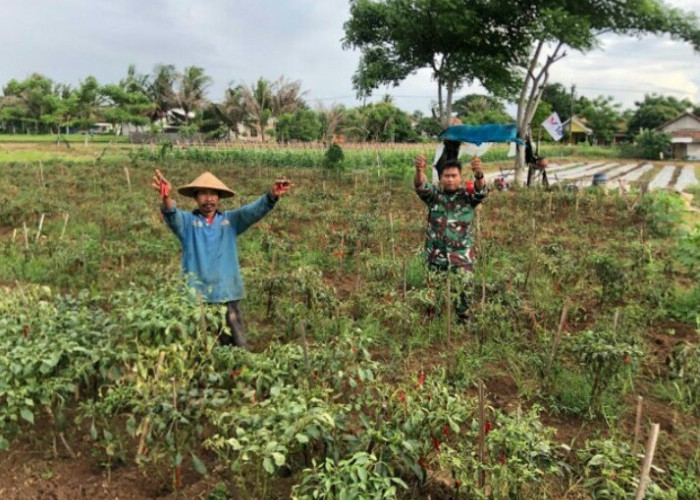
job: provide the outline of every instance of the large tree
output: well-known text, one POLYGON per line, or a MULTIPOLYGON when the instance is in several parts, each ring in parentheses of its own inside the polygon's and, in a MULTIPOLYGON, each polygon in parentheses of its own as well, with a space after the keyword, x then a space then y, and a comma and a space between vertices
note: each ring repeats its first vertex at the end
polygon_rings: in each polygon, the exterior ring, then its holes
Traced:
POLYGON ((489 123, 512 123, 513 119, 506 111, 505 105, 502 100, 488 95, 473 94, 469 94, 455 101, 453 107, 456 114, 464 124, 477 125, 489 123))
MULTIPOLYGON (((533 0, 529 3, 534 15, 527 20, 531 39, 525 48, 529 53, 529 62, 523 69, 523 81, 519 95, 517 121, 520 136, 524 137, 529 134, 533 117, 548 82, 551 65, 565 56, 567 48, 587 53, 598 46, 600 36, 607 33, 630 35, 657 34, 666 34, 675 39, 683 40, 692 44, 696 50, 700 49, 700 28, 696 14, 669 7, 659 0, 533 0)), ((520 149, 516 164, 516 181, 522 182, 525 174, 524 148, 520 149)), ((513 1, 513 9, 520 2, 513 1)))
POLYGON ((685 112, 693 110, 693 103, 687 99, 680 100, 674 97, 651 94, 647 94, 643 101, 635 102, 636 107, 628 123, 628 130, 630 134, 636 134, 642 129, 654 129, 659 126, 685 112))
POLYGON ((529 7, 521 2, 510 2, 503 0, 472 2, 449 0, 350 0, 350 18, 345 24, 344 48, 360 49, 361 55, 360 63, 352 83, 360 96, 367 96, 382 85, 397 85, 411 74, 428 67, 437 84, 438 104, 438 118, 443 126, 447 126, 452 113, 452 100, 455 91, 465 84, 478 80, 492 91, 503 93, 505 88, 512 87, 517 78, 513 70, 524 63, 522 45, 530 40, 521 28, 527 24, 521 19, 529 16, 529 7))
POLYGON ((584 117, 589 127, 593 130, 593 135, 597 142, 606 144, 611 142, 615 133, 620 127, 622 117, 620 112, 621 104, 617 102, 611 97, 599 96, 593 100, 583 97, 579 99, 576 105, 576 109, 577 115, 584 117))
POLYGON ((169 110, 178 105, 176 93, 174 89, 177 75, 174 65, 157 64, 154 68, 152 77, 148 86, 148 95, 155 104, 155 110, 151 117, 152 121, 164 118, 169 110))
POLYGON ((19 124, 22 131, 26 131, 31 127, 35 133, 41 132, 43 123, 42 116, 53 113, 57 105, 53 80, 36 73, 21 81, 14 79, 10 80, 3 89, 4 96, 3 115, 4 119, 19 124))

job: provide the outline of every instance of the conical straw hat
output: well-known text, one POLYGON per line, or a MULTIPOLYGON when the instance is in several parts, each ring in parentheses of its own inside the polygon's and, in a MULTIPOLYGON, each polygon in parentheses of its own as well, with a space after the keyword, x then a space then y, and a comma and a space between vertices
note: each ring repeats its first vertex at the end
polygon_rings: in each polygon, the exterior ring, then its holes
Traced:
POLYGON ((179 188, 178 191, 181 195, 195 198, 197 191, 204 189, 209 189, 216 190, 219 194, 219 198, 227 198, 232 197, 236 194, 215 176, 209 172, 205 172, 190 183, 179 188))

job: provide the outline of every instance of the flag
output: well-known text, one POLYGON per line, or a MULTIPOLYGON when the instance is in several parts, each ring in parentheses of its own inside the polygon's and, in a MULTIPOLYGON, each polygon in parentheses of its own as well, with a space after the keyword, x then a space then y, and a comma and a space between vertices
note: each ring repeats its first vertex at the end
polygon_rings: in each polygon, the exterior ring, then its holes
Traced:
POLYGON ((543 127, 555 141, 559 141, 563 136, 563 129, 561 121, 559 115, 554 111, 542 124, 543 127))

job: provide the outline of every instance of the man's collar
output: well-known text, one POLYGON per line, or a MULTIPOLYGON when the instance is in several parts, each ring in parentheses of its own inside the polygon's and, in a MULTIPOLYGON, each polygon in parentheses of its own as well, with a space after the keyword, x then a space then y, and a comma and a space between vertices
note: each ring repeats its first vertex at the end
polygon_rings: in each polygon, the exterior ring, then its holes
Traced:
MULTIPOLYGON (((205 217, 198 208, 192 211, 193 214, 197 216, 205 217)), ((219 210, 217 208, 213 216, 220 215, 223 213, 219 210)))

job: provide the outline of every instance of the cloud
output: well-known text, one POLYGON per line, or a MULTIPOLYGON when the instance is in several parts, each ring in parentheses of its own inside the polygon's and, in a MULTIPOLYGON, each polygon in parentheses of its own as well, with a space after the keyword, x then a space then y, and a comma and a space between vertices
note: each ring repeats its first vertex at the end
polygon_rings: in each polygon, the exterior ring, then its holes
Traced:
MULTIPOLYGON (((357 105, 351 79, 359 60, 358 52, 342 49, 343 25, 349 14, 349 2, 345 0, 200 0, 196 1, 174 0, 3 0, 3 28, 0 32, 0 84, 38 72, 60 82, 76 85, 88 75, 95 75, 101 83, 115 82, 124 77, 129 64, 135 64, 140 72, 149 74, 157 63, 173 64, 180 70, 191 65, 202 66, 214 81, 209 93, 210 99, 219 99, 230 82, 251 84, 260 77, 275 79, 283 75, 289 80, 300 80, 311 104, 320 99, 327 106, 335 101, 351 106, 357 105)), ((601 48, 584 55, 573 53, 554 65, 551 80, 567 85, 576 84, 580 94, 588 96, 611 95, 629 108, 647 92, 670 94, 700 102, 700 72, 696 71, 700 57, 687 45, 664 38, 648 37, 641 38, 605 37, 601 48)), ((438 92, 428 70, 420 70, 396 88, 379 89, 376 100, 387 92, 395 96, 395 102, 408 111, 419 109, 427 113, 438 92)), ((667 3, 687 10, 700 11, 700 0, 678 0, 667 3)), ((479 84, 458 90, 457 97, 473 92, 484 92, 479 84)))

